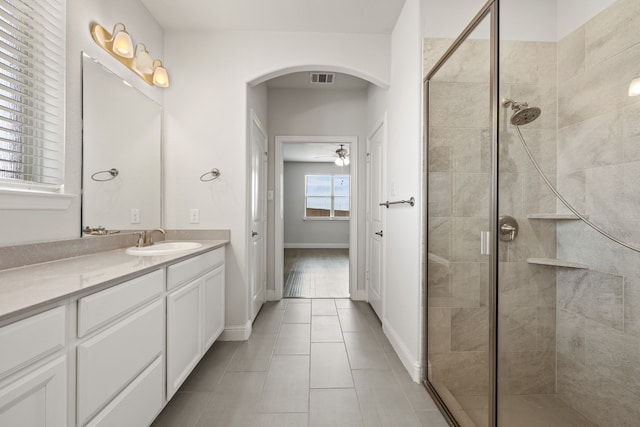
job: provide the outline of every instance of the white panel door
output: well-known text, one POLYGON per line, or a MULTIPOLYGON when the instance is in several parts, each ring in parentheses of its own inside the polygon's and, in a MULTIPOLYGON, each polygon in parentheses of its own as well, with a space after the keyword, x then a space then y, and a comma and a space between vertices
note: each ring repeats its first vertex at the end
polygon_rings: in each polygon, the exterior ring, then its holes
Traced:
POLYGON ((383 122, 367 141, 367 280, 368 298, 372 307, 380 319, 383 319, 384 281, 384 252, 383 248, 384 224, 384 207, 380 206, 383 198, 383 162, 385 131, 385 125, 383 122))
POLYGON ((251 173, 251 196, 250 207, 251 211, 250 222, 250 247, 249 270, 250 280, 250 310, 251 320, 254 319, 266 299, 266 234, 267 212, 266 199, 267 191, 266 187, 267 183, 268 141, 267 135, 257 117, 252 112, 250 139, 251 173))

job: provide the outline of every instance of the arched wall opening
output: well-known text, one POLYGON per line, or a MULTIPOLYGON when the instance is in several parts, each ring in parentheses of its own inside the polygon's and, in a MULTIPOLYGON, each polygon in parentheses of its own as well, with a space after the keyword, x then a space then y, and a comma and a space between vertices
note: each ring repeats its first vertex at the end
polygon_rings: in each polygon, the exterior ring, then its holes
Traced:
POLYGON ((281 184, 282 160, 276 156, 276 138, 285 137, 290 140, 308 141, 313 138, 333 140, 343 137, 353 137, 356 156, 354 164, 355 176, 351 179, 356 183, 352 191, 352 202, 357 208, 349 234, 356 234, 355 238, 350 240, 350 263, 353 267, 350 275, 351 285, 350 298, 358 300, 367 300, 365 273, 366 255, 366 141, 371 132, 379 127, 385 116, 388 84, 375 76, 352 68, 332 65, 298 65, 274 70, 253 79, 247 83, 247 121, 248 127, 253 113, 267 130, 269 142, 268 169, 268 193, 276 196, 275 200, 268 200, 267 285, 267 299, 273 300, 282 297, 282 245, 293 247, 300 242, 289 242, 276 238, 276 232, 282 233, 282 228, 276 225, 282 220, 282 207, 275 191, 281 184), (340 87, 331 89, 315 88, 298 84, 288 88, 284 82, 289 77, 312 72, 336 73, 336 80, 347 78, 356 82, 353 87, 340 87))

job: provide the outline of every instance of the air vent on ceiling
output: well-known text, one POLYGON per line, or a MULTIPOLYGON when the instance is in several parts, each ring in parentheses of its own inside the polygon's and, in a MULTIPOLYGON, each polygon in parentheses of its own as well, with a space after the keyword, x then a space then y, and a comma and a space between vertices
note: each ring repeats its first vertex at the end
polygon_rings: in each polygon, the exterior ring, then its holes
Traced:
POLYGON ((310 80, 311 84, 333 84, 335 80, 335 73, 317 72, 311 72, 310 75, 310 80))

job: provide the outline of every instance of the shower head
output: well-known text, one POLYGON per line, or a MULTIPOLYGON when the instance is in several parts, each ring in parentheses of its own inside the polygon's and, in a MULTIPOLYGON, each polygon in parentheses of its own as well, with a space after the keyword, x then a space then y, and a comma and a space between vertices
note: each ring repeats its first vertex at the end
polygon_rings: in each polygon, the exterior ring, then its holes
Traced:
POLYGON ((510 119, 511 124, 518 126, 529 124, 535 120, 539 117, 541 113, 541 109, 537 107, 529 107, 526 102, 521 103, 505 98, 502 102, 503 107, 506 108, 510 106, 514 112, 510 119))

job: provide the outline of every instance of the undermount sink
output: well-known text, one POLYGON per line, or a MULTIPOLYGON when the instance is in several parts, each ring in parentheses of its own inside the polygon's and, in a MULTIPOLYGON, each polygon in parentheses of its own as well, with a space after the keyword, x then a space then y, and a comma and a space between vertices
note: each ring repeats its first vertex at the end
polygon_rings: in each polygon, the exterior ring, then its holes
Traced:
POLYGON ((130 255, 143 256, 157 256, 177 253, 183 251, 200 248, 203 244, 196 242, 187 242, 178 241, 174 242, 159 242, 150 246, 140 247, 131 247, 126 249, 126 253, 130 255))

